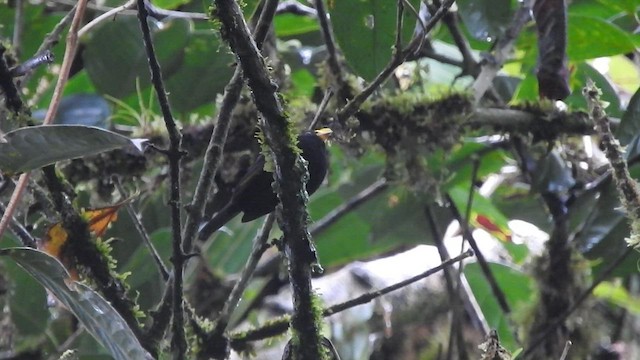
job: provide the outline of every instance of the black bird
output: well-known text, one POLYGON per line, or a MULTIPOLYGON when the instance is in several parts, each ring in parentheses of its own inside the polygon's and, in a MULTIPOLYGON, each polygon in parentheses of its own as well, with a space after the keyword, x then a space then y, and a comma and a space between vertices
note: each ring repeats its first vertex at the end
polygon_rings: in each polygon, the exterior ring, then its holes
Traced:
MULTIPOLYGON (((241 180, 234 190, 230 201, 199 229, 199 239, 203 241, 237 215, 243 211, 242 222, 247 222, 272 212, 275 208, 279 201, 272 187, 273 174, 264 170, 265 159, 263 155, 260 155, 241 180)), ((302 151, 301 155, 308 163, 309 178, 305 188, 310 196, 318 189, 324 180, 329 164, 325 143, 331 133, 331 129, 325 128, 311 132, 306 132, 298 136, 298 146, 302 151)))

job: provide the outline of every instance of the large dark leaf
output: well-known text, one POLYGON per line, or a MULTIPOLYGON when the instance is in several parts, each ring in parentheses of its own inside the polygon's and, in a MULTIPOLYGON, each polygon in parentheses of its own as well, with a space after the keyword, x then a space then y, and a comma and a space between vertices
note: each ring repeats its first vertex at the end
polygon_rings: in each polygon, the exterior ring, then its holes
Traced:
MULTIPOLYGON (((127 279, 127 283, 132 289, 140 294, 137 300, 139 306, 143 309, 150 309, 157 304, 160 300, 164 291, 164 282, 160 276, 160 272, 148 249, 143 243, 134 241, 130 238, 122 239, 126 246, 132 254, 123 266, 119 271, 132 274, 127 279)), ((169 259, 171 252, 171 229, 165 228, 153 232, 150 236, 151 241, 157 251, 166 264, 169 264, 169 259)))
MULTIPOLYGON (((627 109, 623 115, 619 126, 616 132, 616 136, 623 145, 629 144, 631 140, 640 136, 640 88, 639 88, 632 97, 628 104, 627 109)), ((635 147, 636 151, 627 153, 628 158, 640 154, 635 147)))
POLYGON ((153 359, 142 347, 124 319, 120 315, 102 296, 85 285, 81 283, 70 280, 69 275, 61 263, 56 259, 43 252, 29 248, 11 248, 0 250, 0 255, 9 256, 34 278, 55 295, 57 299, 69 309, 92 336, 102 344, 111 354, 117 360, 137 359, 153 359))
POLYGON ((512 15, 511 6, 512 2, 509 0, 457 0, 457 4, 459 8, 459 13, 465 25, 473 37, 480 40, 494 39, 501 34, 508 25, 512 15))
POLYGON ((52 125, 21 128, 5 134, 4 142, 0 142, 0 169, 6 172, 15 173, 36 169, 59 161, 87 156, 110 150, 131 146, 140 147, 141 140, 133 140, 119 134, 99 128, 76 125, 52 125))
POLYGON ((573 187, 575 186, 575 180, 571 170, 567 163, 558 152, 552 151, 544 157, 540 159, 536 165, 536 169, 532 174, 532 185, 537 191, 542 193, 565 194, 573 187))
MULTIPOLYGON (((590 208, 591 212, 586 219, 582 227, 575 237, 574 241, 576 248, 588 258, 597 261, 593 269, 596 274, 604 270, 626 251, 628 247, 625 240, 630 234, 629 224, 620 206, 618 191, 614 182, 610 181, 601 192, 595 204, 590 208)), ((635 253, 627 257, 626 261, 619 265, 614 272, 614 276, 622 276, 637 272, 637 263, 638 257, 635 253)), ((635 167, 630 170, 636 178, 640 173, 640 169, 635 167)))
MULTIPOLYGON (((101 27, 93 32, 86 45, 83 57, 85 67, 96 88, 101 92, 117 98, 122 98, 136 91, 136 81, 144 89, 150 82, 150 76, 147 57, 143 44, 141 31, 136 17, 116 17, 114 21, 105 22, 101 27)), ((182 62, 189 37, 189 22, 181 20, 160 23, 149 19, 153 34, 153 38, 157 54, 164 76, 169 76, 177 69, 182 62)))
POLYGON ((213 32, 202 34, 192 34, 185 50, 184 59, 179 69, 166 80, 166 86, 170 95, 172 107, 178 112, 185 113, 206 103, 213 103, 217 95, 222 93, 234 70, 232 66, 234 59, 228 51, 227 47, 220 43, 219 39, 213 32))
POLYGON ((46 329, 45 324, 49 321, 50 315, 47 305, 47 297, 43 287, 35 280, 26 273, 17 265, 10 261, 6 261, 2 267, 12 283, 9 302, 11 313, 11 318, 21 335, 42 335, 46 329))
MULTIPOLYGON (((368 80, 373 79, 378 72, 390 61, 392 53, 392 47, 395 41, 396 25, 396 2, 384 0, 364 0, 362 1, 338 1, 330 2, 329 10, 336 38, 347 61, 357 74, 368 80)), ((416 24, 416 16, 407 9, 405 13, 402 33, 405 45, 411 38, 416 24)), ((419 1, 411 0, 410 2, 416 10, 419 9, 419 1)))

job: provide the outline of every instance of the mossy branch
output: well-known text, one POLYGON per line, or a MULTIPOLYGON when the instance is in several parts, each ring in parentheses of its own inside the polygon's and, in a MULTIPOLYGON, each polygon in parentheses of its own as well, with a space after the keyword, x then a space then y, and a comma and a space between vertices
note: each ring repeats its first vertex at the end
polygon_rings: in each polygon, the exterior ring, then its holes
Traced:
POLYGON ((594 85, 593 81, 589 80, 583 90, 583 94, 586 98, 589 109, 590 116, 595 124, 597 132, 601 137, 604 150, 613 171, 613 176, 616 183, 622 205, 631 223, 631 233, 627 241, 629 245, 636 248, 640 247, 640 190, 637 183, 631 176, 628 169, 628 165, 623 156, 624 152, 618 141, 614 136, 611 130, 609 119, 604 110, 605 106, 600 99, 601 94, 601 90, 594 85))

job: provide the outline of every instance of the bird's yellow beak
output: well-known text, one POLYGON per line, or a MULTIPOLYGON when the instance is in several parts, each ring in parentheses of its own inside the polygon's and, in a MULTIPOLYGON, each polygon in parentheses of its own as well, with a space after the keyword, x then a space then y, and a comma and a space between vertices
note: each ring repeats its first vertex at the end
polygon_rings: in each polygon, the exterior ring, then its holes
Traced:
POLYGON ((329 128, 320 128, 322 129, 315 130, 315 134, 321 139, 326 142, 327 141, 328 141, 333 131, 329 128))

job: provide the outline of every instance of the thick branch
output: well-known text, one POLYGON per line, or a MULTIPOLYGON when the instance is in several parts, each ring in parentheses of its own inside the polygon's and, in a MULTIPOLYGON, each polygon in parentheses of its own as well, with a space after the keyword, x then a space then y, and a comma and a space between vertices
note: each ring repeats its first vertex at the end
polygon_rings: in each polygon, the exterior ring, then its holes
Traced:
POLYGON ((311 268, 315 260, 310 235, 306 227, 308 216, 306 208, 307 194, 301 179, 305 176, 306 170, 297 151, 291 142, 295 137, 289 120, 286 116, 274 82, 270 78, 265 62, 251 36, 238 4, 231 0, 215 0, 216 14, 222 22, 222 32, 238 59, 252 91, 257 108, 263 116, 262 125, 266 142, 274 154, 276 189, 282 207, 279 223, 284 235, 286 251, 288 256, 290 280, 294 289, 294 302, 295 312, 292 319, 292 327, 295 331, 294 335, 297 339, 294 351, 302 359, 322 359, 322 337, 319 332, 321 324, 315 311, 313 301, 314 296, 311 286, 311 268))

